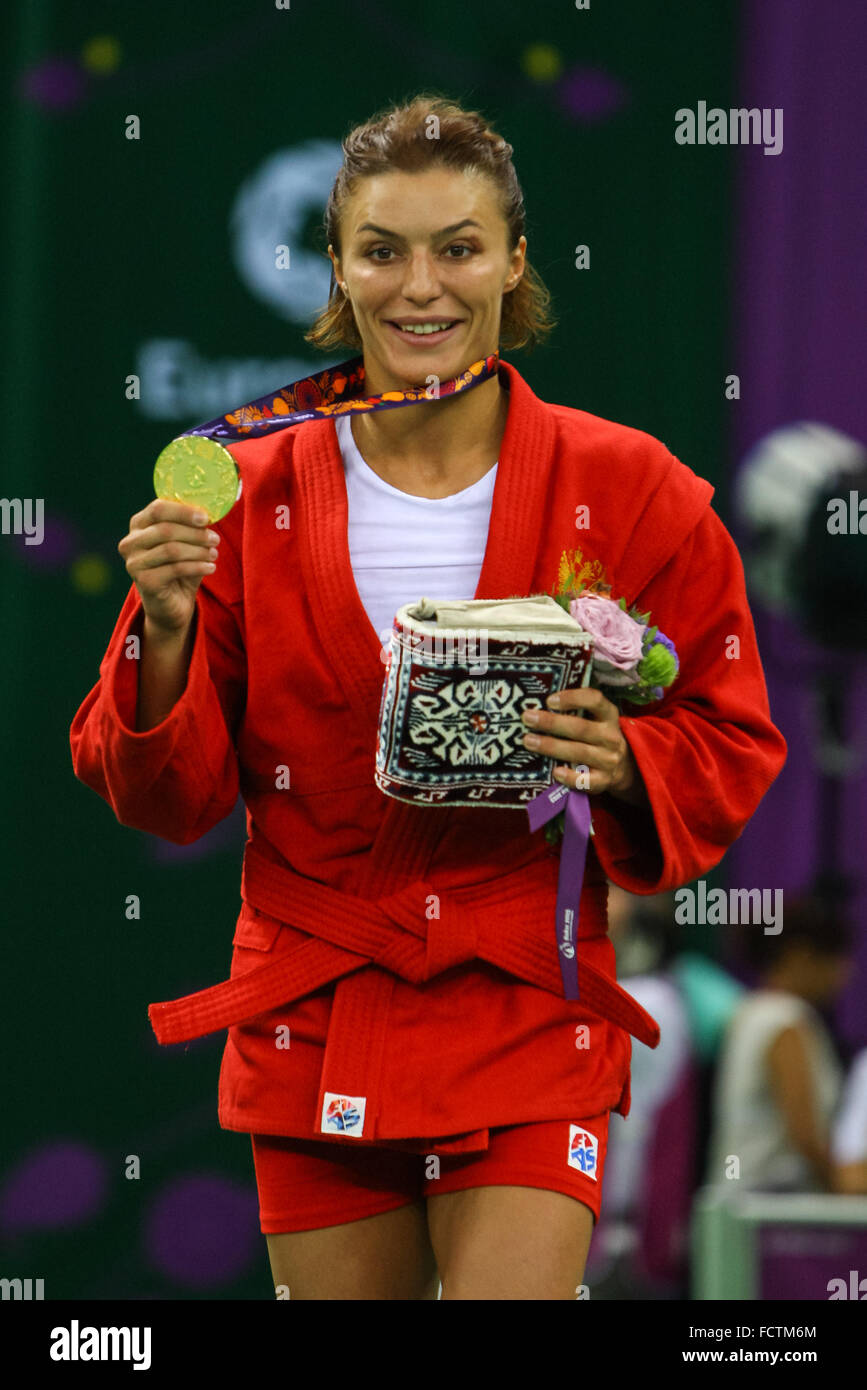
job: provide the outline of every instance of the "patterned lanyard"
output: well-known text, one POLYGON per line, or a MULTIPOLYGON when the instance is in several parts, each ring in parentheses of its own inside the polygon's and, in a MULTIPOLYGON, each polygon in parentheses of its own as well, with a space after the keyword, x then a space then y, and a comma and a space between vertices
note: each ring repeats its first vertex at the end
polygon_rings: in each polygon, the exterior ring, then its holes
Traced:
POLYGON ((212 420, 184 432, 179 438, 194 436, 218 440, 238 440, 262 436, 311 419, 400 407, 426 400, 441 399, 473 388, 494 375, 498 368, 499 353, 495 352, 470 366, 456 377, 433 386, 387 391, 379 395, 363 397, 365 373, 362 357, 357 357, 309 376, 262 396, 212 420))

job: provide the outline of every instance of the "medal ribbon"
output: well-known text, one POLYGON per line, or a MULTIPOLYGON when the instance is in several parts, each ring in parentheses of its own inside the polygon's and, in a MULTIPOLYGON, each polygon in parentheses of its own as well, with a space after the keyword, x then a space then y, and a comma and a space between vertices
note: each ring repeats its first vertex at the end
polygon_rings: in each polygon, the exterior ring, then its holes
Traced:
POLYGON ((493 376, 498 369, 499 353, 495 352, 470 366, 456 377, 433 388, 423 387, 389 391, 373 396, 363 397, 365 373, 362 356, 356 357, 270 392, 227 413, 186 431, 177 437, 200 436, 218 441, 225 440, 235 441, 263 436, 308 420, 405 406, 426 400, 440 399, 470 389, 493 376))
POLYGON ((588 794, 555 782, 534 798, 526 807, 532 832, 540 829, 563 809, 563 798, 566 797, 564 838, 561 847, 556 914, 557 947, 564 987, 564 997, 569 1000, 579 1000, 577 952, 579 905, 583 882, 589 836, 592 832, 591 809, 588 794))

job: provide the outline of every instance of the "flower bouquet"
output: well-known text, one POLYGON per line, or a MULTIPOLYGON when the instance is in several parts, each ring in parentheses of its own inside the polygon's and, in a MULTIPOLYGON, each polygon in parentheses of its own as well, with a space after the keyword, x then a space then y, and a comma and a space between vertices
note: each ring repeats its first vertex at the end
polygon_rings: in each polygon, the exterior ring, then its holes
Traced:
MULTIPOLYGON (((650 622, 650 613, 641 613, 634 607, 628 608, 624 598, 612 600, 610 586, 598 581, 590 585, 564 589, 549 595, 594 639, 594 652, 589 684, 598 689, 621 710, 625 701, 639 706, 662 700, 665 691, 675 680, 679 671, 679 659, 673 642, 650 622)), ((563 812, 545 825, 546 840, 553 845, 560 843, 564 830, 564 817, 563 812)))

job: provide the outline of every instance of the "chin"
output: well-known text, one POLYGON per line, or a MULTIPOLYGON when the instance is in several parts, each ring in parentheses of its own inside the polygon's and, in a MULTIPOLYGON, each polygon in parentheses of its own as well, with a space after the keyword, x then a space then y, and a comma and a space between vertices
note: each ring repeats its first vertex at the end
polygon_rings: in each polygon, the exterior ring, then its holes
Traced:
POLYGON ((412 348, 404 352, 390 352, 384 361, 402 376, 411 376, 423 379, 428 375, 436 375, 448 379, 462 371, 469 362, 479 360, 460 351, 455 351, 449 344, 442 347, 433 346, 426 350, 412 348))

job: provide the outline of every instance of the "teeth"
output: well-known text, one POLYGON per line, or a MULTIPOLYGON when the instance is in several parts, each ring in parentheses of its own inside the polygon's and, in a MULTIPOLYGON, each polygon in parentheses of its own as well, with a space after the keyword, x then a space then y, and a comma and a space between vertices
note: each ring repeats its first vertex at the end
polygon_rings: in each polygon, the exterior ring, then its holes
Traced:
POLYGON ((451 321, 447 321, 442 323, 419 325, 399 325, 401 331, 419 334, 427 334, 443 330, 451 326, 451 321))

